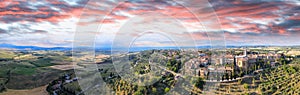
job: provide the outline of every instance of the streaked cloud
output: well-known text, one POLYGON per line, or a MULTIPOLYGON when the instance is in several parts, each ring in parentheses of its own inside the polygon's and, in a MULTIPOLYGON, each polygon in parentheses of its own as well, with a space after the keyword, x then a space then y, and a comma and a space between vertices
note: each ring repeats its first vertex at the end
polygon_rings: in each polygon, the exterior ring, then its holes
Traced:
MULTIPOLYGON (((4 0, 0 4, 0 33, 0 43, 9 43, 19 45, 30 45, 45 46, 49 47, 54 46, 71 46, 75 31, 77 26, 96 26, 102 23, 102 31, 95 29, 88 30, 90 35, 98 35, 96 43, 102 46, 110 46, 113 41, 116 34, 122 34, 131 33, 130 31, 120 33, 119 29, 131 19, 135 19, 136 17, 150 13, 158 13, 166 15, 158 19, 175 19, 187 30, 186 33, 179 34, 168 32, 171 36, 189 37, 194 39, 198 45, 209 45, 212 40, 222 40, 223 38, 211 35, 213 33, 224 33, 225 38, 227 45, 261 45, 265 44, 280 45, 294 45, 299 44, 297 41, 299 35, 300 26, 299 19, 300 8, 299 1, 294 0, 284 1, 262 0, 264 1, 236 0, 208 0, 216 13, 208 12, 208 6, 203 6, 204 1, 198 0, 182 0, 178 2, 174 2, 170 0, 161 1, 157 0, 131 0, 121 3, 116 0, 104 0, 100 1, 86 0, 31 0, 27 1, 19 0, 14 1, 10 0, 4 0), (119 5, 110 11, 109 9, 110 5, 119 5), (101 16, 105 16, 104 20, 97 18, 101 16), (220 23, 222 29, 219 28, 218 23, 220 23), (194 16, 201 16, 199 19, 194 16), (213 18, 215 14, 218 18, 213 18), (83 11, 86 14, 82 15, 83 11), (22 42, 25 40, 27 43, 22 42)), ((139 46, 154 44, 153 45, 165 46, 173 44, 159 37, 152 40, 143 39, 135 44, 139 46)), ((140 25, 146 25, 154 19, 143 19, 142 22, 136 23, 131 27, 137 27, 140 25)), ((134 32, 126 37, 135 37, 141 35, 137 33, 144 31, 141 29, 137 29, 138 32, 134 32)), ((173 24, 170 22, 165 22, 162 24, 173 24)))

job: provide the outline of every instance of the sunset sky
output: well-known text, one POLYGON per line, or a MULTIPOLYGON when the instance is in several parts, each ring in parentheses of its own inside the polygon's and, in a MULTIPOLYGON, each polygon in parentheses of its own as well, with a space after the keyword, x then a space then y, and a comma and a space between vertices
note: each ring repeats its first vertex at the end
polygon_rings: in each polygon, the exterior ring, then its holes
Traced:
POLYGON ((131 43, 136 46, 171 46, 175 44, 166 35, 171 37, 175 35, 180 38, 175 38, 175 41, 191 42, 187 38, 192 38, 197 46, 204 46, 208 45, 212 42, 225 39, 226 45, 233 45, 237 46, 250 45, 300 45, 300 1, 296 0, 283 1, 275 0, 210 0, 207 2, 199 0, 131 0, 125 2, 121 2, 117 0, 38 0, 1 0, 0 5, 0 43, 19 45, 49 47, 71 47, 74 37, 75 32, 78 31, 78 27, 85 27, 86 34, 93 35, 98 35, 95 39, 96 45, 102 47, 110 47, 113 43, 131 43), (144 29, 150 25, 164 26, 164 28, 150 30, 144 29), (122 37, 136 38, 135 42, 128 40, 123 40, 122 37), (97 27, 87 28, 90 26, 97 26, 102 24, 101 31, 97 27), (213 36, 206 33, 216 33, 217 36, 213 36), (159 30, 164 35, 156 34, 159 30), (202 17, 201 19, 194 17, 196 16, 202 17), (145 35, 141 33, 148 31, 145 35), (181 31, 183 28, 187 31, 181 31), (177 29, 177 26, 182 28, 177 29), (101 17, 105 18, 103 21, 101 17))

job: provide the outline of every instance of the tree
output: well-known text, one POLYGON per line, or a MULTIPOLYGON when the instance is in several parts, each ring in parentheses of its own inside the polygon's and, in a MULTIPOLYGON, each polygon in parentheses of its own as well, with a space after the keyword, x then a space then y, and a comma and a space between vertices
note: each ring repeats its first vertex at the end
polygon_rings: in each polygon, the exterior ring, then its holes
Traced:
POLYGON ((217 81, 220 81, 220 74, 217 74, 216 77, 217 77, 217 81))
POLYGON ((169 67, 169 66, 173 66, 171 64, 171 62, 172 61, 168 60, 166 65, 169 67))
POLYGON ((0 92, 6 91, 6 87, 5 84, 1 83, 0 86, 0 92))
POLYGON ((260 81, 263 81, 262 74, 260 74, 260 81))
POLYGON ((152 89, 152 93, 157 93, 157 90, 154 86, 152 89))
POLYGON ((255 84, 255 78, 253 78, 252 81, 253 87, 255 84))
POLYGON ((245 76, 244 75, 244 72, 241 71, 239 75, 241 77, 245 76))
POLYGON ((209 76, 210 72, 208 72, 206 78, 207 79, 209 79, 209 76))
POLYGON ((232 72, 230 74, 230 79, 232 80, 234 76, 232 72))
POLYGON ((137 91, 133 94, 138 95, 143 95, 143 92, 146 92, 146 88, 144 87, 138 87, 137 91))
POLYGON ((170 88, 167 87, 164 89, 165 93, 169 92, 170 88))
POLYGON ((249 85, 245 83, 243 86, 244 86, 244 88, 248 90, 249 86, 249 85))
POLYGON ((222 81, 224 81, 224 75, 222 75, 222 81))
POLYGON ((201 89, 203 89, 203 86, 205 83, 202 78, 198 77, 196 82, 195 86, 201 89))
POLYGON ((143 95, 143 93, 139 91, 137 91, 133 94, 136 95, 143 95))
POLYGON ((229 80, 229 76, 227 72, 225 75, 225 76, 227 80, 229 80))

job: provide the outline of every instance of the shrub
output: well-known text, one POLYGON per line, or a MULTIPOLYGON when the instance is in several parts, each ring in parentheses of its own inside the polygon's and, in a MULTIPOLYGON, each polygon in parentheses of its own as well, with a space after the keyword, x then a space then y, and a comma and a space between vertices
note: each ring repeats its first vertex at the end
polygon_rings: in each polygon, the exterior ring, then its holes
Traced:
POLYGON ((165 93, 169 92, 170 88, 167 87, 164 89, 165 93))

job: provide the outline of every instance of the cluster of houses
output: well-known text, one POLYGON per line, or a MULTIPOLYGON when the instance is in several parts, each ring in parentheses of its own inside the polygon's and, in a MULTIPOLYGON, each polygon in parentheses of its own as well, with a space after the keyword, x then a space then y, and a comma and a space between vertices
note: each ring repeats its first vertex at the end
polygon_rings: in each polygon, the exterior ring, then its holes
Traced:
POLYGON ((54 82, 56 83, 52 85, 51 88, 53 90, 52 93, 54 95, 58 95, 57 91, 58 92, 61 91, 63 89, 63 85, 65 85, 69 83, 71 83, 79 80, 78 79, 77 77, 72 78, 70 74, 66 74, 63 76, 64 77, 58 80, 56 81, 58 82, 54 82))
POLYGON ((221 58, 213 60, 210 57, 210 56, 203 53, 199 54, 200 55, 196 58, 194 58, 185 63, 185 70, 186 68, 185 74, 196 76, 200 76, 204 77, 208 75, 208 74, 219 73, 224 73, 231 74, 235 71, 245 71, 255 67, 256 68, 257 64, 268 64, 271 66, 275 66, 280 63, 280 59, 283 58, 286 60, 293 60, 285 57, 282 53, 265 53, 261 54, 258 52, 253 52, 247 51, 245 48, 242 53, 237 55, 227 53, 223 58, 221 58), (215 65, 210 65, 213 64, 215 65))

